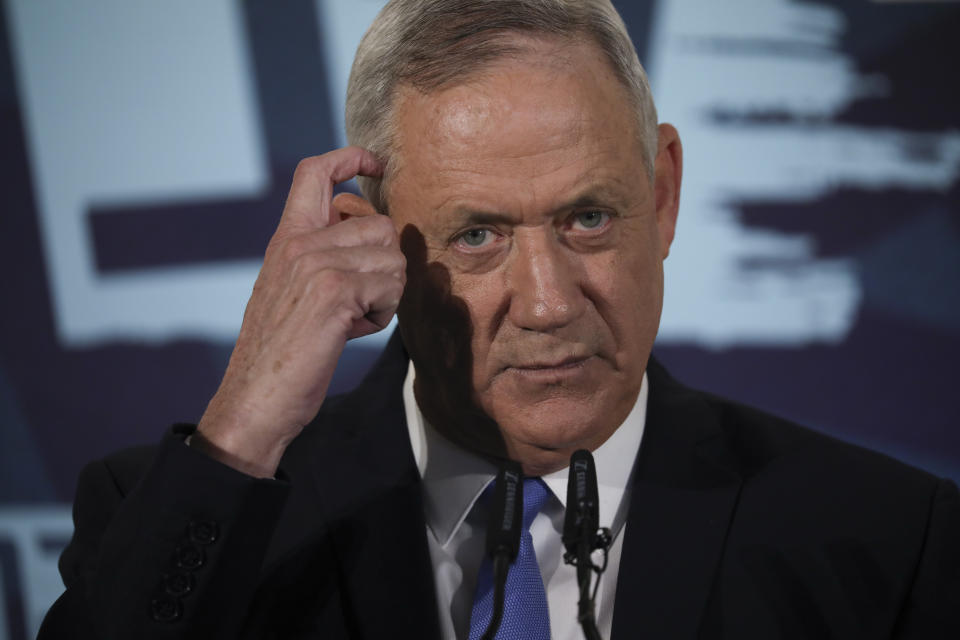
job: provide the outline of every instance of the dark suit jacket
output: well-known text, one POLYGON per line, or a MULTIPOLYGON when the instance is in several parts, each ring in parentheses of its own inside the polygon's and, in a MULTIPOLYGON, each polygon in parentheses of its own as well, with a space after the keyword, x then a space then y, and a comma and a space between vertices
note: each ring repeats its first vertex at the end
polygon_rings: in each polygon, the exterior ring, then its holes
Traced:
MULTIPOLYGON (((39 638, 430 638, 439 637, 432 569, 427 548, 419 482, 405 426, 401 387, 408 364, 396 335, 373 371, 355 392, 327 401, 318 417, 287 450, 278 480, 255 480, 215 462, 181 442, 190 427, 178 427, 157 447, 124 451, 88 466, 82 473, 75 508, 76 532, 60 563, 67 590, 48 613, 39 638)), ((739 405, 682 387, 651 361, 647 427, 636 467, 615 605, 613 638, 628 638, 960 638, 960 498, 954 485, 878 454, 857 448, 739 405)))

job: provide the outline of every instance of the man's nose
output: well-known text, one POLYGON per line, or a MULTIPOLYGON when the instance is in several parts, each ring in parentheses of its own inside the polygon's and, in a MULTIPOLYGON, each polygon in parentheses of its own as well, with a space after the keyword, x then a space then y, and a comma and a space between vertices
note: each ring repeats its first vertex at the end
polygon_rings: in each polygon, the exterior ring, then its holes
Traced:
POLYGON ((525 234, 515 234, 513 252, 507 272, 507 288, 510 297, 508 315, 511 322, 518 328, 537 331, 548 331, 567 325, 582 314, 586 303, 582 287, 582 266, 575 253, 561 244, 550 230, 538 229, 525 234))

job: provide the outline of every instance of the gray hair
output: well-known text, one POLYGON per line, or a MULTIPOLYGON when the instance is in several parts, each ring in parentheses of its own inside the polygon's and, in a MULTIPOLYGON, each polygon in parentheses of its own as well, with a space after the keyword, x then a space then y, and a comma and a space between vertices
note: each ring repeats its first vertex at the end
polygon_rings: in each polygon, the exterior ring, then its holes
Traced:
POLYGON ((387 212, 383 183, 389 180, 394 143, 393 104, 398 87, 408 85, 426 93, 465 81, 469 75, 502 58, 519 53, 522 49, 508 37, 517 33, 565 38, 585 37, 598 46, 627 92, 637 116, 646 167, 652 179, 657 146, 657 117, 647 78, 623 21, 609 0, 391 0, 380 12, 360 42, 348 82, 345 117, 347 138, 350 143, 366 148, 388 163, 383 180, 358 178, 363 193, 379 211, 387 212))

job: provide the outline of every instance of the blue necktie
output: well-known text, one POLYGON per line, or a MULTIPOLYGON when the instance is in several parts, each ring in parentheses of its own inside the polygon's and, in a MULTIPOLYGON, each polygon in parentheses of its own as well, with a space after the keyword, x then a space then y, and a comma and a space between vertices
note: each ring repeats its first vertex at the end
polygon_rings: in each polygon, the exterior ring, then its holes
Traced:
MULTIPOLYGON (((499 630, 495 637, 498 640, 550 640, 549 614, 545 590, 537 561, 529 528, 533 520, 545 503, 551 492, 540 478, 526 478, 523 482, 523 527, 518 555, 507 576, 503 616, 499 630)), ((480 567, 471 618, 469 640, 479 640, 485 632, 493 612, 493 575, 491 558, 486 557, 480 567)))

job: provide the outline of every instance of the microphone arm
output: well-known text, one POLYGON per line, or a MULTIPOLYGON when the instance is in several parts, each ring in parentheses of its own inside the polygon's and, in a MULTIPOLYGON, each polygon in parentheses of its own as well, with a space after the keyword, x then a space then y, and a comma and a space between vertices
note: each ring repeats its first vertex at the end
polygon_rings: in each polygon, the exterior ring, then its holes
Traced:
POLYGON ((580 596, 578 603, 578 619, 587 640, 601 640, 595 619, 594 603, 601 576, 607 565, 607 555, 611 540, 609 529, 599 527, 599 502, 596 471, 592 454, 586 450, 578 450, 571 456, 564 527, 562 538, 566 551, 563 561, 576 567, 580 596), (603 563, 598 566, 593 561, 591 555, 595 550, 603 550, 603 563), (596 572, 596 582, 591 590, 591 577, 596 572))

